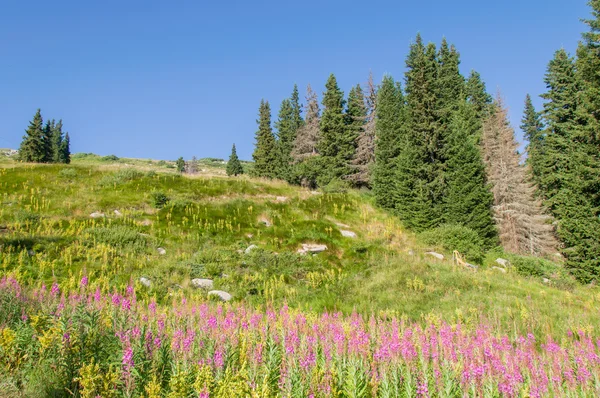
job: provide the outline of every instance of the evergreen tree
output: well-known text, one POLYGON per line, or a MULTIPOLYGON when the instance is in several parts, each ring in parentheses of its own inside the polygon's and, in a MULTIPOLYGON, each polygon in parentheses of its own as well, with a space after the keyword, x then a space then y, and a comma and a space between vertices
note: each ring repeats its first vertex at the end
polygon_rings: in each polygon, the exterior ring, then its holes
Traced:
POLYGON ((472 71, 466 83, 466 92, 468 101, 475 106, 479 118, 483 119, 489 114, 490 108, 493 102, 492 96, 487 92, 486 87, 479 73, 475 71, 472 71))
POLYGON ((377 95, 377 109, 375 123, 375 163, 373 167, 372 186, 376 201, 382 207, 390 209, 395 208, 395 193, 396 167, 395 163, 405 139, 402 135, 402 125, 404 121, 404 99, 401 91, 395 83, 393 78, 389 75, 384 77, 377 95))
POLYGON ((304 122, 302 118, 302 107, 300 103, 298 87, 295 83, 292 94, 290 99, 293 111, 293 125, 294 137, 296 136, 299 129, 303 126, 304 122))
POLYGON ((485 165, 481 156, 480 150, 473 137, 480 135, 479 129, 481 125, 474 105, 463 100, 453 114, 448 129, 446 152, 447 160, 445 173, 446 183, 444 222, 451 224, 461 224, 478 232, 489 247, 497 242, 497 232, 493 220, 492 207, 494 198, 488 186, 485 165))
POLYGON ((543 156, 543 145, 544 143, 543 126, 540 115, 534 108, 530 95, 528 93, 525 100, 525 107, 521 125, 520 127, 524 134, 524 136, 528 143, 526 150, 528 155, 527 159, 527 163, 530 167, 532 172, 532 177, 535 183, 539 185, 541 173, 539 161, 540 157, 543 156))
POLYGON ((459 54, 454 46, 449 46, 444 37, 438 55, 439 68, 438 69, 438 75, 436 87, 438 99, 438 107, 439 111, 438 115, 440 126, 444 129, 448 126, 452 118, 452 114, 457 110, 463 99, 465 88, 465 81, 459 70, 460 60, 459 54))
POLYGON ((365 101, 365 97, 361 87, 358 83, 354 88, 353 86, 349 92, 346 113, 347 134, 348 134, 354 137, 354 143, 355 149, 352 157, 350 160, 348 167, 348 172, 352 175, 345 175, 344 178, 351 180, 355 172, 356 174, 356 167, 354 167, 354 161, 359 137, 363 136, 367 117, 367 111, 365 101))
POLYGON ((67 132, 65 136, 64 140, 62 140, 60 150, 60 161, 61 163, 70 164, 71 160, 70 141, 69 133, 67 132))
POLYGON ((59 120, 55 125, 52 134, 52 161, 55 163, 66 163, 62 156, 61 150, 63 143, 64 139, 62 129, 62 120, 59 120))
POLYGON ((54 151, 53 146, 54 140, 53 136, 55 128, 55 120, 48 120, 43 130, 42 136, 42 140, 44 149, 44 163, 52 163, 54 159, 54 151))
POLYGON ((355 141, 356 137, 351 130, 347 128, 345 121, 343 92, 339 88, 335 76, 331 74, 326 84, 326 90, 324 94, 322 103, 324 107, 320 123, 321 138, 318 144, 318 149, 321 156, 322 168, 322 172, 319 176, 319 185, 325 185, 333 180, 349 174, 349 164, 353 157, 355 150, 355 141))
POLYGON ((302 186, 314 188, 316 184, 317 177, 320 173, 321 166, 319 161, 318 150, 317 146, 320 139, 320 113, 317 95, 308 84, 306 97, 307 109, 305 119, 298 131, 292 152, 292 156, 295 166, 294 177, 302 186))
POLYGON ((243 168, 241 163, 237 155, 235 144, 233 144, 231 154, 228 161, 226 169, 226 172, 228 176, 232 176, 230 175, 236 176, 242 174, 243 174, 243 168))
POLYGON ((44 139, 44 133, 43 122, 40 109, 38 109, 34 117, 26 131, 26 135, 24 136, 19 149, 19 160, 26 162, 44 162, 46 158, 46 149, 44 139))
POLYGON ((280 107, 278 120, 274 123, 277 130, 278 160, 276 174, 277 178, 283 179, 289 181, 292 179, 292 163, 293 159, 291 154, 297 134, 296 123, 292 101, 289 99, 284 99, 280 107))
POLYGON ((493 184, 492 190, 494 198, 494 217, 498 227, 500 240, 504 248, 509 252, 534 255, 547 254, 554 254, 557 246, 549 216, 545 214, 540 202, 535 200, 535 186, 531 183, 526 167, 521 164, 518 149, 518 145, 514 137, 514 131, 510 126, 508 119, 508 114, 499 96, 489 116, 485 121, 482 138, 482 146, 489 181, 493 184))
POLYGON ((417 36, 416 42, 412 45, 407 59, 406 88, 406 96, 409 134, 407 134, 406 146, 401 150, 398 159, 395 208, 406 226, 415 230, 420 231, 437 226, 442 222, 444 186, 443 161, 443 132, 439 124, 439 104, 436 90, 438 66, 435 44, 424 45, 420 36, 417 36))
POLYGON ((367 92, 365 96, 365 122, 361 129, 356 142, 357 147, 352 164, 355 170, 348 178, 356 187, 371 187, 371 176, 372 170, 375 160, 375 146, 376 124, 377 89, 373 81, 372 73, 370 73, 367 85, 367 92))
POLYGON ((252 154, 255 163, 253 171, 254 175, 259 177, 276 178, 278 161, 277 144, 271 126, 271 114, 269 102, 262 100, 259 109, 258 130, 255 135, 256 140, 254 153, 252 154))
POLYGON ((185 160, 182 158, 184 157, 179 157, 176 161, 176 168, 179 173, 183 173, 185 170, 185 160))

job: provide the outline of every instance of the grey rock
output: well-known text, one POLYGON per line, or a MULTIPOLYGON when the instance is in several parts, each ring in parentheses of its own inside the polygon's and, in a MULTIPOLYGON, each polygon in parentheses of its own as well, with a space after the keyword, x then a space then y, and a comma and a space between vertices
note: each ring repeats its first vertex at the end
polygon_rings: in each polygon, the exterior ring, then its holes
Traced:
POLYGON ((140 277, 139 280, 140 284, 141 284, 146 287, 150 288, 152 284, 151 280, 145 277, 140 277))
POLYGON ((507 260, 502 258, 498 258, 494 261, 498 264, 505 268, 509 266, 510 262, 507 260))
POLYGON ((415 254, 414 250, 410 249, 409 249, 407 253, 409 254, 407 255, 414 256, 415 254))
POLYGON ((105 214, 103 213, 98 212, 94 212, 90 214, 90 217, 95 219, 97 218, 101 218, 105 217, 105 214))
POLYGON ((542 280, 543 283, 548 284, 552 281, 551 280, 547 278, 543 277, 542 280))
POLYGON ((224 291, 218 290, 213 290, 208 292, 208 296, 216 296, 222 300, 225 301, 229 301, 232 299, 232 295, 224 291))
POLYGON ((507 272, 505 268, 497 267, 498 266, 494 266, 491 268, 499 271, 503 273, 506 273, 507 272))
POLYGON ((276 199, 277 202, 285 202, 289 199, 285 196, 277 196, 276 199))
POLYGON ((201 289, 212 289, 213 287, 213 281, 210 279, 206 279, 196 278, 191 280, 191 284, 194 288, 201 289))
POLYGON ((123 215, 119 210, 114 210, 114 212, 115 216, 120 217, 123 215))
POLYGON ((328 249, 326 245, 320 244, 302 244, 302 248, 297 250, 301 254, 312 253, 314 254, 322 252, 328 249))
POLYGON ((244 252, 246 254, 248 254, 253 250, 258 248, 258 246, 253 244, 251 245, 247 248, 246 248, 244 252))
POLYGON ((354 238, 356 238, 357 234, 352 231, 346 230, 342 230, 340 231, 343 237, 354 238))
POLYGON ((444 260, 445 256, 441 254, 436 252, 430 251, 428 252, 425 253, 425 254, 436 258, 440 260, 444 260))
POLYGON ((164 255, 166 254, 166 250, 164 248, 160 247, 157 250, 160 255, 164 255))
POLYGON ((143 226, 148 226, 152 225, 152 221, 148 219, 145 219, 140 222, 140 224, 143 226))

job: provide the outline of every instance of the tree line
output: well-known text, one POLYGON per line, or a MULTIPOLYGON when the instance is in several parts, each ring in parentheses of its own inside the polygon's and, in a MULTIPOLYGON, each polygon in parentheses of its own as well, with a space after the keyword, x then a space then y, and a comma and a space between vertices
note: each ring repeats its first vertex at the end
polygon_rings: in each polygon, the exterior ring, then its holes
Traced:
POLYGON ((377 86, 370 75, 364 90, 360 84, 352 87, 346 99, 332 73, 327 80, 321 102, 309 84, 304 107, 300 104, 298 88, 294 86, 291 96, 282 102, 273 129, 269 101, 261 100, 253 155, 255 176, 280 179, 311 188, 333 184, 344 184, 371 189, 378 204, 398 215, 406 226, 418 232, 450 224, 463 226, 476 231, 490 248, 500 244, 509 252, 550 257, 559 251, 566 259, 566 265, 578 279, 588 282, 600 276, 600 73, 600 0, 594 0, 590 3, 594 19, 584 21, 590 28, 579 45, 576 57, 572 57, 564 50, 558 50, 546 69, 543 111, 536 111, 528 94, 521 127, 528 142, 526 160, 520 153, 501 95, 490 96, 479 73, 472 71, 466 78, 460 71, 460 53, 444 38, 440 45, 425 43, 419 34, 410 46, 403 83, 387 74, 377 86))
POLYGON ((63 134, 63 124, 61 119, 57 123, 54 119, 48 120, 44 126, 40 108, 35 114, 28 127, 20 145, 18 159, 24 162, 51 163, 60 163, 69 164, 71 159, 70 148, 70 138, 68 132, 63 134))

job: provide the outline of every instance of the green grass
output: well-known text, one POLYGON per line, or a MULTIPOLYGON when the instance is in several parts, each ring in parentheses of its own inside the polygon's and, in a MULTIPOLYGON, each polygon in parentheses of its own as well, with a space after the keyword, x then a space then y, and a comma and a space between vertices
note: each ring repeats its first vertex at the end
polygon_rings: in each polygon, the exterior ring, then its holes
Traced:
POLYGON ((138 294, 165 302, 175 293, 204 298, 207 293, 190 288, 191 278, 212 278, 216 288, 232 293, 235 299, 259 306, 284 303, 304 309, 400 315, 410 319, 443 319, 476 324, 484 317, 514 331, 530 330, 540 335, 560 333, 567 329, 600 327, 597 311, 600 293, 596 287, 577 285, 556 263, 519 257, 510 257, 515 266, 504 273, 491 268, 496 257, 507 256, 501 252, 489 252, 484 260, 480 254, 466 260, 482 264, 477 272, 453 266, 451 260, 440 261, 423 255, 429 249, 442 251, 451 259, 451 248, 414 235, 404 230, 396 219, 375 207, 369 194, 351 190, 344 193, 317 193, 273 181, 224 177, 215 172, 183 177, 158 162, 142 160, 105 160, 96 155, 75 156, 71 165, 30 165, 7 161, 0 164, 0 273, 13 274, 32 285, 56 282, 74 287, 84 272, 107 290, 119 289, 142 276, 152 279, 151 289, 137 284, 138 294), (327 244, 328 250, 317 255, 301 255, 297 253, 303 242, 327 244), (356 239, 342 237, 341 228, 357 232, 356 239), (161 206, 155 202, 158 192, 169 200, 161 206), (253 243, 259 248, 245 255, 244 250, 253 243), (103 218, 89 218, 94 211, 106 214, 103 218), (166 255, 159 254, 158 247, 166 249, 166 255))

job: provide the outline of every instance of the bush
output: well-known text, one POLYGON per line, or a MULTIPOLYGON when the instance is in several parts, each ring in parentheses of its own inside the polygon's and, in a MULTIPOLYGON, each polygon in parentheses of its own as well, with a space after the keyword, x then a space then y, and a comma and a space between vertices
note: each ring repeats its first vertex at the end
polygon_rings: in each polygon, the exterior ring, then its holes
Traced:
POLYGON ((72 179, 76 177, 77 175, 77 171, 73 168, 67 168, 63 169, 58 173, 59 177, 68 179, 72 179))
POLYGON ((143 177, 144 175, 143 173, 137 170, 133 169, 121 169, 115 173, 106 175, 101 178, 99 182, 99 186, 112 186, 117 185, 143 177))
POLYGON ((329 194, 338 193, 347 193, 350 187, 349 182, 338 179, 334 179, 326 185, 322 187, 322 191, 325 193, 329 194))
POLYGON ((102 161, 108 162, 115 161, 119 161, 120 159, 115 155, 109 155, 101 158, 102 161))
POLYGON ((455 224, 445 224, 434 229, 421 233, 420 236, 423 242, 428 245, 433 245, 440 246, 447 250, 452 251, 457 250, 466 257, 468 262, 469 261, 481 264, 485 254, 485 240, 481 238, 476 231, 464 226, 455 224))
POLYGON ((132 249, 136 251, 143 251, 147 245, 147 237, 141 234, 135 229, 124 226, 114 226, 112 227, 102 227, 90 228, 84 231, 97 243, 103 243, 115 247, 132 249))
POLYGON ((165 206, 169 201, 170 200, 165 193, 158 191, 152 193, 153 204, 155 208, 159 208, 159 209, 165 206))
POLYGON ((542 258, 514 255, 507 255, 508 259, 518 274, 523 276, 544 277, 550 277, 560 269, 558 265, 548 260, 542 258))
POLYGON ((18 210, 15 214, 15 219, 17 222, 25 224, 25 223, 34 224, 38 223, 40 219, 40 215, 27 210, 21 209, 22 210, 18 210))

